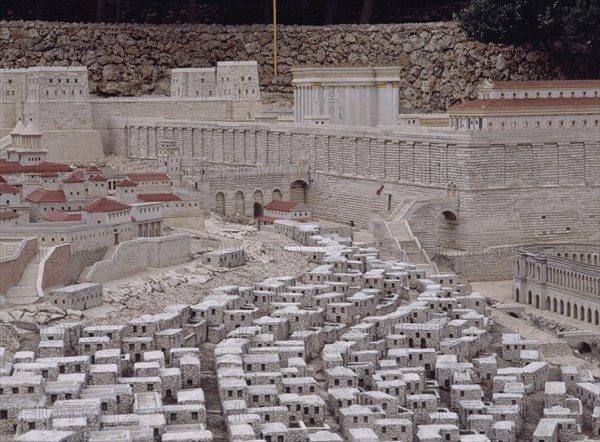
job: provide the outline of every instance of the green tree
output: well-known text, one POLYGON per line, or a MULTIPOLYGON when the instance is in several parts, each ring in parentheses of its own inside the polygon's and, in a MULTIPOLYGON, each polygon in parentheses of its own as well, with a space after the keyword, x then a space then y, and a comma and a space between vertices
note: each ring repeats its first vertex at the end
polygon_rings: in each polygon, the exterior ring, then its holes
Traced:
POLYGON ((465 31, 470 37, 479 41, 508 44, 517 44, 530 43, 536 45, 560 45, 572 48, 578 45, 584 45, 586 50, 597 51, 600 44, 600 0, 472 0, 468 7, 456 17, 465 31))

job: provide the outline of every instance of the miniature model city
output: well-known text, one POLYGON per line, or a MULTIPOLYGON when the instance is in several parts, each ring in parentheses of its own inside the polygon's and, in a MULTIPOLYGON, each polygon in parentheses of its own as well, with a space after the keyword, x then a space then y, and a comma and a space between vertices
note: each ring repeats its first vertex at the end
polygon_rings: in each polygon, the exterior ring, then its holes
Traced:
POLYGON ((3 441, 74 441, 429 442, 590 442, 600 437, 600 253, 597 221, 600 217, 600 80, 483 82, 477 99, 451 106, 446 114, 401 113, 397 68, 295 68, 293 110, 268 108, 261 103, 257 62, 219 62, 215 68, 172 70, 171 96, 105 99, 89 96, 86 68, 44 68, 0 70, 0 190, 0 432, 3 441), (507 300, 474 288, 477 281, 499 281, 512 279, 507 300))

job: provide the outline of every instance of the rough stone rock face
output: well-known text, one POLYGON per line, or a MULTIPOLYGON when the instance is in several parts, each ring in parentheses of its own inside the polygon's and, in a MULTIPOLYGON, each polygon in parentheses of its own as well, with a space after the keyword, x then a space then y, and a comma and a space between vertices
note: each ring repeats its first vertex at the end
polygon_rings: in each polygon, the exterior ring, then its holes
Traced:
POLYGON ((90 92, 101 95, 168 94, 170 69, 177 67, 209 67, 221 60, 258 60, 262 90, 269 92, 291 92, 291 67, 296 66, 341 66, 396 65, 401 68, 401 98, 404 109, 444 110, 448 105, 474 96, 476 85, 484 79, 512 80, 529 80, 559 78, 563 76, 558 63, 547 54, 522 47, 488 45, 468 40, 456 22, 405 24, 310 26, 280 26, 278 40, 278 78, 273 78, 272 27, 265 25, 233 26, 205 25, 78 24, 10 21, 0 23, 0 53, 5 67, 55 66, 86 65, 90 72, 90 92))

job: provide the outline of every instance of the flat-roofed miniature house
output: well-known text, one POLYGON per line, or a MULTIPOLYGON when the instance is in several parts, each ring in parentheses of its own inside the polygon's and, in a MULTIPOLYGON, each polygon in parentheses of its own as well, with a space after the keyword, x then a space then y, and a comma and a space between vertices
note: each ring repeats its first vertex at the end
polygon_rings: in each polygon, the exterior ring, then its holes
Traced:
POLYGON ((301 202, 280 200, 274 200, 264 206, 262 215, 257 219, 261 225, 272 225, 277 220, 285 220, 305 222, 311 219, 311 209, 301 202))
POLYGON ((202 262, 213 266, 233 268, 231 267, 237 267, 245 264, 245 252, 243 249, 233 248, 225 248, 206 253, 202 255, 202 262))
POLYGON ((79 283, 81 284, 72 285, 53 290, 49 295, 49 297, 54 304, 64 309, 68 309, 83 310, 101 305, 103 302, 102 292, 103 294, 103 288, 102 284, 96 283, 79 283))

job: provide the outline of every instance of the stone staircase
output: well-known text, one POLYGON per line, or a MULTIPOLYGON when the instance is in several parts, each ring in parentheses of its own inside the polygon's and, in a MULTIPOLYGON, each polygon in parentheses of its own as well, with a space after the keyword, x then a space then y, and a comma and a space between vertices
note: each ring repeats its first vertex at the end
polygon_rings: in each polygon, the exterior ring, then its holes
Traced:
POLYGON ((438 273, 437 265, 429 259, 426 252, 422 248, 416 236, 414 236, 407 221, 406 216, 415 203, 415 199, 403 199, 396 209, 384 217, 384 222, 390 237, 394 238, 397 241, 398 245, 405 253, 407 260, 416 265, 417 268, 425 270, 429 274, 433 274, 438 273))
POLYGON ((37 283, 38 271, 40 263, 40 251, 38 251, 31 259, 24 270, 20 280, 17 285, 9 289, 6 294, 6 299, 13 304, 30 304, 39 300, 38 292, 36 287, 37 283))
MULTIPOLYGON (((88 282, 86 278, 95 263, 93 263, 82 270, 77 280, 77 283, 83 283, 88 282)), ((108 260, 112 258, 116 250, 118 245, 115 244, 107 249, 103 257, 100 261, 108 260)))

